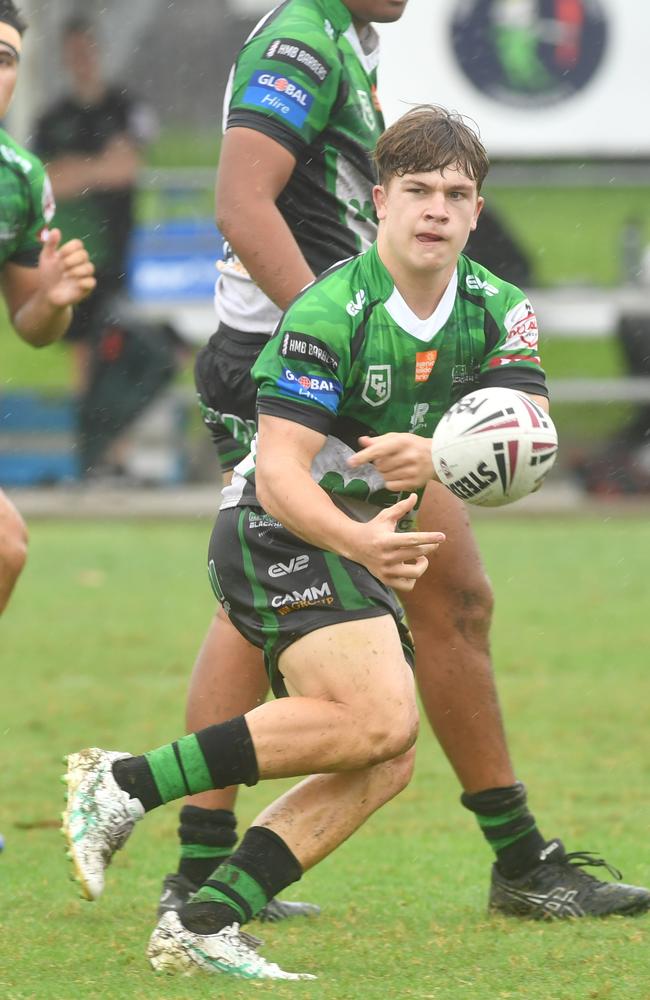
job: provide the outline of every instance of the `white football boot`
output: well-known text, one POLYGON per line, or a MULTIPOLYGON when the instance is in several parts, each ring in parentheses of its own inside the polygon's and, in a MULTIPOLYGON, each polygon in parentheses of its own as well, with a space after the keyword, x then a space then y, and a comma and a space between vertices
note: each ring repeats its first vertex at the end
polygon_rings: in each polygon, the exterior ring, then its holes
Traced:
POLYGON ((118 785, 113 776, 112 765, 117 760, 127 758, 130 754, 107 751, 97 748, 90 748, 67 756, 67 774, 62 778, 68 784, 66 808, 62 816, 62 831, 68 843, 68 856, 72 863, 84 898, 91 901, 100 897, 104 887, 104 874, 115 852, 125 844, 136 822, 144 816, 144 809, 139 800, 132 798, 118 785))
POLYGON ((284 971, 275 963, 270 963, 257 952, 259 940, 240 930, 239 924, 235 923, 214 934, 208 935, 198 934, 188 930, 183 926, 177 913, 170 911, 163 914, 151 937, 147 950, 147 956, 155 972, 191 974, 198 971, 223 974, 253 980, 269 979, 280 980, 314 980, 315 976, 305 973, 295 973, 284 971))

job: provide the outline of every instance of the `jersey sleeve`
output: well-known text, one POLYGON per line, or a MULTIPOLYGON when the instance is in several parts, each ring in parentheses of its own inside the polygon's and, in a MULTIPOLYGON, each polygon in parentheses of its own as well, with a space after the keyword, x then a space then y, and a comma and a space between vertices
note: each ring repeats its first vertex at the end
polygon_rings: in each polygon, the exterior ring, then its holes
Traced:
POLYGON ((314 306, 313 296, 307 293, 291 306, 284 316, 275 334, 262 351, 252 370, 252 375, 258 386, 257 412, 293 421, 327 435, 337 417, 351 365, 351 318, 328 305, 327 300, 321 300, 314 306))
POLYGON ((480 369, 479 382, 481 387, 506 387, 537 395, 548 396, 545 373, 542 367, 538 346, 538 327, 536 315, 530 302, 523 292, 513 286, 509 286, 509 294, 504 308, 489 310, 486 314, 486 349, 480 369))
POLYGON ((56 207, 50 181, 44 167, 36 158, 31 157, 31 170, 26 174, 26 191, 28 191, 28 203, 26 207, 26 220, 17 245, 9 260, 18 266, 37 267, 42 245, 43 236, 54 216, 56 207))
POLYGON ((339 87, 341 79, 341 65, 336 46, 323 31, 322 37, 313 31, 302 33, 294 25, 283 30, 280 24, 274 33, 274 24, 249 40, 240 53, 233 71, 231 94, 225 128, 246 127, 268 135, 296 156, 324 130, 339 99, 339 87))

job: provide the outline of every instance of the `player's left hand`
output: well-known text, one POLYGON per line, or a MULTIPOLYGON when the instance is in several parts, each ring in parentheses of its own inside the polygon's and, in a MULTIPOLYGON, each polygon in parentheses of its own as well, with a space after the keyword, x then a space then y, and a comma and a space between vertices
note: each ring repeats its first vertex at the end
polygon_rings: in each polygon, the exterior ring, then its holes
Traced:
POLYGON ((61 231, 55 228, 49 231, 40 254, 38 267, 39 285, 49 304, 57 309, 73 306, 88 296, 95 287, 94 267, 81 240, 73 239, 60 246, 61 231))
POLYGON ((431 440, 414 434, 393 432, 375 437, 362 436, 358 439, 362 449, 346 461, 352 469, 368 463, 373 464, 382 475, 389 490, 396 492, 422 487, 435 476, 431 455, 431 440))

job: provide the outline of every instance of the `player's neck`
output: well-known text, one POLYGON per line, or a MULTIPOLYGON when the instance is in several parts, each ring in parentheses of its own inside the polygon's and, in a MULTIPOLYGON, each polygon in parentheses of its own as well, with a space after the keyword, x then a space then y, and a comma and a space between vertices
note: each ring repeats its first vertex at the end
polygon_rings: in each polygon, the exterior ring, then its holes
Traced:
POLYGON ((90 106, 100 103, 106 94, 107 86, 105 82, 100 78, 90 78, 82 81, 78 79, 75 83, 74 90, 75 97, 78 102, 83 105, 90 106))
POLYGON ((419 319, 428 319, 434 312, 438 306, 447 288, 457 266, 456 261, 440 271, 415 271, 400 265, 399 261, 385 259, 384 255, 380 254, 383 263, 390 275, 395 286, 407 305, 419 319))

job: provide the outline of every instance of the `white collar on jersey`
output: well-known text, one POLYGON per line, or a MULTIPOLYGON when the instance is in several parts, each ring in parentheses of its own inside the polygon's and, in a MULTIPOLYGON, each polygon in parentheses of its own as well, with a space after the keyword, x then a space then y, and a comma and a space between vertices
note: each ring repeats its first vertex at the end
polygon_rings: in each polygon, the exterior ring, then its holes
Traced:
POLYGON ((458 282, 458 274, 455 270, 438 305, 432 314, 427 319, 420 319, 410 308, 396 287, 389 298, 384 304, 387 311, 393 320, 403 329, 417 339, 423 342, 429 342, 442 328, 450 317, 456 297, 458 282))
POLYGON ((366 72, 369 76, 377 67, 379 58, 379 35, 370 23, 362 30, 362 37, 360 37, 354 25, 351 24, 343 34, 347 39, 354 51, 366 72))

